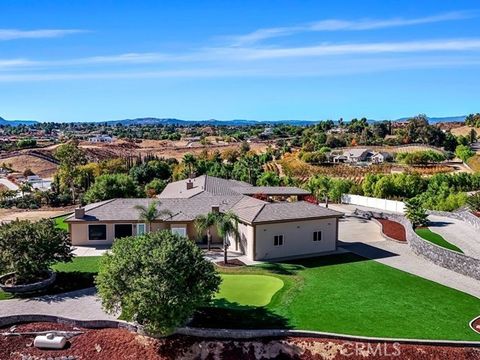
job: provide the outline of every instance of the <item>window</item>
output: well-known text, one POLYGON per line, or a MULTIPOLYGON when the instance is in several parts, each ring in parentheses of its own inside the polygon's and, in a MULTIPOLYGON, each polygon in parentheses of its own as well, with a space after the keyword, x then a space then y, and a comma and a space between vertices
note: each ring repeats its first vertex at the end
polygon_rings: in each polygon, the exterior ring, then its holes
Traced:
POLYGON ((275 235, 274 238, 274 246, 282 246, 284 244, 284 240, 283 235, 275 235))
POLYGON ((144 223, 141 223, 137 224, 137 235, 140 236, 145 234, 146 232, 146 225, 144 223))
POLYGON ((88 229, 89 239, 89 240, 93 241, 98 240, 107 240, 107 229, 106 225, 89 225, 88 229))
POLYGON ((118 239, 124 237, 129 237, 133 235, 133 225, 131 224, 116 224, 115 223, 114 228, 115 239, 118 239))
POLYGON ((321 241, 322 239, 322 232, 320 231, 317 231, 313 232, 313 240, 314 242, 321 241))
POLYGON ((186 236, 186 228, 184 227, 172 227, 171 230, 172 234, 177 234, 181 236, 186 236))

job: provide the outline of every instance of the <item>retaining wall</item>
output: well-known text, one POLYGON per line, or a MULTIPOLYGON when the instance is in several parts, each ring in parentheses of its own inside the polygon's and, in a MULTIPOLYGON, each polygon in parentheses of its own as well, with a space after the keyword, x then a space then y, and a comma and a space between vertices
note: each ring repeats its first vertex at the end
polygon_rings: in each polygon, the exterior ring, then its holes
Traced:
POLYGON ((124 321, 108 320, 79 320, 56 316, 54 315, 26 314, 14 315, 0 317, 0 327, 6 327, 14 324, 36 322, 49 322, 67 324, 78 327, 89 328, 124 328, 131 331, 140 331, 141 328, 133 324, 124 321))

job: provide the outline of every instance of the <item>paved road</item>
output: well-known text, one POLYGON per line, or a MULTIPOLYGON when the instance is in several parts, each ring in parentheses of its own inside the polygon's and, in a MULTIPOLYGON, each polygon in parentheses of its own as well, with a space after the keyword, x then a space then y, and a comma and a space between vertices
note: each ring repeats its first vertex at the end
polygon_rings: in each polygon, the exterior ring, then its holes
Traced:
POLYGON ((432 231, 441 235, 444 239, 460 248, 464 253, 466 255, 480 259, 480 232, 467 223, 463 221, 450 218, 430 215, 429 217, 430 223, 429 227, 432 231))

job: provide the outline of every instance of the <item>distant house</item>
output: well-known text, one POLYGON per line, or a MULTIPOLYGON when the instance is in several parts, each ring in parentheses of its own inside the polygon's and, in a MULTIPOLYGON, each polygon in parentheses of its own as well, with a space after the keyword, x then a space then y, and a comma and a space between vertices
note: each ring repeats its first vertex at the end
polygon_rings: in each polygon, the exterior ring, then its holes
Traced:
POLYGON ((98 136, 88 138, 88 141, 94 143, 112 143, 114 139, 110 136, 106 135, 96 135, 98 136))
POLYGON ((265 128, 263 132, 262 133, 261 132, 259 136, 265 138, 271 137, 274 133, 272 128, 265 128))
MULTIPOLYGON (((147 198, 127 199, 114 199, 92 204, 76 209, 75 213, 66 219, 73 245, 90 245, 111 244, 116 238, 143 234, 150 231, 167 230, 187 237, 201 245, 205 240, 205 234, 198 234, 194 223, 197 216, 211 212, 233 212, 239 217, 238 230, 239 234, 228 239, 230 249, 245 254, 250 260, 265 260, 312 256, 337 250, 339 218, 344 214, 301 200, 310 195, 308 191, 293 187, 253 186, 245 182, 223 179, 204 175, 191 179, 182 180, 168 184, 162 193, 158 196, 160 201, 159 210, 169 210, 170 214, 159 217, 149 225, 139 219, 139 213, 135 206, 140 205, 146 206, 156 200, 147 198), (269 201, 267 200, 295 198, 299 201, 269 201)), ((222 240, 212 228, 212 243, 221 246, 222 240)))
POLYGON ((353 163, 353 164, 361 162, 366 162, 370 161, 374 153, 371 150, 362 148, 356 148, 352 149, 344 150, 343 157, 346 158, 345 162, 348 163, 353 163))
POLYGON ((389 162, 393 161, 393 156, 391 153, 385 152, 376 152, 371 158, 371 162, 375 164, 383 163, 385 162, 389 162))

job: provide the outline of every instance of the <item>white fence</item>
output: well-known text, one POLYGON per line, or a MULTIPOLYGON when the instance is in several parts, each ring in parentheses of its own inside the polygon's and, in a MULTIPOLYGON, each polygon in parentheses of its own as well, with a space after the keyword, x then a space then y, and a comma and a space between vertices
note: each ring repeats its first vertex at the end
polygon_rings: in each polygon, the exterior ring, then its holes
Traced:
POLYGON ((398 201, 390 200, 379 198, 368 197, 364 196, 348 194, 344 194, 342 197, 342 203, 361 206, 369 207, 383 210, 392 212, 403 213, 405 208, 405 203, 398 201))

